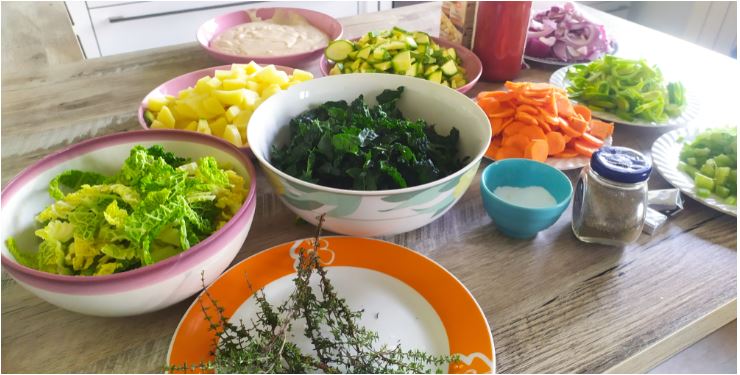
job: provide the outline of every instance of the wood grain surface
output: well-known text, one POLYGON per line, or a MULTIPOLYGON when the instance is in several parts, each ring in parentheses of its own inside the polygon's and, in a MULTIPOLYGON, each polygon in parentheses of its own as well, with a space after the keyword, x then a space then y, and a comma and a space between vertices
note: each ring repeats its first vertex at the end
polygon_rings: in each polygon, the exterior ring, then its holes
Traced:
MULTIPOLYGON (((479 190, 480 172, 467 192, 452 210, 425 228, 385 239, 414 249, 434 259, 460 279, 478 300, 492 327, 499 372, 570 372, 643 371, 735 318, 737 221, 688 199, 684 210, 653 236, 642 235, 637 243, 621 249, 580 243, 570 230, 570 210, 552 227, 528 241, 509 239, 498 233, 482 206, 479 190)), ((51 67, 20 71, 2 76, 2 185, 34 161, 52 151, 90 137, 139 128, 134 116, 140 100, 154 87, 174 76, 221 63, 212 60, 193 43, 51 67)), ((64 311, 35 297, 4 275, 2 282, 2 372, 161 372, 171 336, 192 299, 155 313, 129 318, 95 318, 64 311)), ((708 124, 728 118, 732 105, 714 85, 737 81, 737 62, 712 52, 611 16, 594 11, 619 38, 621 54, 639 53, 676 71, 691 90, 702 90, 702 117, 697 123, 708 124)), ((313 235, 313 226, 295 223, 295 216, 278 200, 261 174, 258 178, 257 213, 250 233, 235 262, 276 244, 313 235)), ((430 3, 341 20, 348 38, 395 25, 438 33, 439 3, 430 3)), ((617 126, 613 143, 648 152, 654 140, 669 129, 651 129, 617 126)), ((554 68, 535 65, 521 73, 519 80, 547 81, 554 68)), ((665 188, 670 186, 655 172, 650 179, 650 188, 665 188)), ((478 91, 501 88, 501 83, 479 83, 471 96, 478 91)), ((576 170, 566 174, 575 181, 576 170)))

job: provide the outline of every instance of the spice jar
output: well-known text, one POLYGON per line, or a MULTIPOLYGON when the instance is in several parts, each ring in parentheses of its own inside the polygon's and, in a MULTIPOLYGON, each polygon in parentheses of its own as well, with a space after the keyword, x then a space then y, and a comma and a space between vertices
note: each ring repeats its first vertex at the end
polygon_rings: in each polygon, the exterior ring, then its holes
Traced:
POLYGON ((621 246, 631 243, 639 237, 644 223, 647 207, 647 181, 652 169, 651 161, 641 153, 625 147, 603 147, 592 155, 590 164, 582 169, 575 191, 573 201, 572 230, 577 238, 585 242, 621 246))

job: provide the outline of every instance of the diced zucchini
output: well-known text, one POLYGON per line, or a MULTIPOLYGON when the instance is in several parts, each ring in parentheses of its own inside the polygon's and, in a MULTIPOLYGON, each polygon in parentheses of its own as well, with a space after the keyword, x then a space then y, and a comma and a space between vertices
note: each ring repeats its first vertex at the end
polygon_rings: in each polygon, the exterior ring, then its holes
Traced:
POLYGON ((359 51, 353 51, 349 53, 348 56, 349 59, 354 60, 357 58, 358 52, 359 51))
POLYGON ((374 60, 379 62, 381 61, 385 61, 390 59, 390 55, 386 49, 387 45, 388 44, 383 44, 383 45, 376 47, 373 51, 372 56, 374 60))
POLYGON ((424 72, 424 75, 428 77, 429 76, 434 72, 438 70, 440 66, 436 65, 429 65, 424 72))
POLYGON ((405 75, 410 76, 416 76, 418 73, 418 65, 413 63, 405 73, 405 75))
POLYGON ((384 62, 373 64, 373 66, 376 70, 381 71, 386 71, 390 69, 392 64, 390 61, 386 61, 384 62))
POLYGON ((458 71, 458 70, 454 61, 455 60, 450 60, 443 64, 440 68, 445 75, 447 76, 451 76, 455 75, 458 71))
POLYGON ((447 49, 447 53, 450 58, 454 60, 457 60, 457 54, 455 49, 451 47, 447 49))
POLYGON ((151 125, 155 120, 156 119, 154 115, 151 111, 147 110, 144 114, 145 122, 148 124, 146 125, 151 125))
POLYGON ((390 41, 387 46, 387 50, 402 50, 407 48, 407 44, 405 42, 399 41, 390 41))
POLYGON ((415 32, 413 37, 417 44, 429 44, 430 40, 429 36, 425 33, 421 32, 415 32))
POLYGON ((441 83, 442 81, 442 72, 438 70, 438 71, 433 72, 428 78, 428 80, 437 83, 441 83))
POLYGON ((443 85, 447 87, 451 87, 448 81, 449 80, 444 80, 440 83, 443 85))
POLYGON ((342 74, 341 64, 337 63, 330 69, 329 74, 331 75, 335 75, 342 74))
POLYGON ((368 46, 363 48, 358 52, 357 57, 358 59, 367 60, 370 55, 371 51, 372 51, 372 47, 368 46))
POLYGON ((359 60, 355 60, 349 67, 349 70, 353 71, 351 72, 355 72, 359 71, 360 67, 361 63, 362 65, 362 60, 358 59, 359 60))
POLYGON ((340 62, 346 60, 351 52, 353 52, 354 48, 353 44, 349 41, 345 40, 338 40, 331 42, 325 51, 325 55, 328 59, 336 62, 340 62))
POLYGON ((411 60, 411 55, 409 51, 403 51, 396 54, 392 60, 393 68, 395 72, 399 73, 406 72, 410 67, 412 63, 411 60))
POLYGON ((406 36, 404 39, 404 40, 406 44, 407 48, 414 50, 418 49, 418 45, 412 36, 406 36))

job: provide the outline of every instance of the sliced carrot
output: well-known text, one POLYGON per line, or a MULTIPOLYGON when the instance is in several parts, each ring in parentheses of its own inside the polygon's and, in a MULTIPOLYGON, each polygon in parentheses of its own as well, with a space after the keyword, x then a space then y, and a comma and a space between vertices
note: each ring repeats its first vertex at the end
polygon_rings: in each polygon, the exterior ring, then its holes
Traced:
POLYGON ((593 136, 593 135, 586 133, 585 133, 581 135, 580 140, 581 140, 587 144, 597 148, 599 148, 603 146, 604 142, 598 138, 593 136))
POLYGON ((561 153, 565 150, 566 144, 565 138, 561 133, 557 132, 550 132, 546 134, 546 138, 549 146, 548 155, 553 155, 561 153))
POLYGON ((573 143, 575 151, 579 154, 581 155, 590 157, 592 154, 598 150, 598 147, 594 147, 591 145, 583 141, 579 140, 575 140, 573 143))
POLYGON ((552 128, 543 117, 541 114, 539 114, 535 116, 535 117, 539 126, 546 133, 552 132, 552 128))
POLYGON ((497 112, 500 107, 501 107, 501 103, 497 100, 489 97, 485 98, 482 98, 477 101, 478 104, 484 112, 488 114, 491 113, 497 112))
POLYGON ((564 151, 552 156, 559 158, 571 158, 576 157, 580 154, 573 149, 567 148, 564 151))
POLYGON ((574 130, 566 121, 562 121, 559 128, 562 133, 572 138, 576 138, 580 137, 582 133, 580 133, 574 130))
POLYGON ((525 112, 516 112, 515 117, 515 119, 523 123, 530 125, 537 126, 537 119, 530 114, 525 112))
POLYGON ((566 144, 570 142, 572 138, 571 137, 567 135, 563 135, 564 139, 566 144))
POLYGON ((526 148, 523 157, 542 162, 546 161, 549 152, 549 148, 547 140, 537 139, 533 139, 526 148))
POLYGON ((495 156, 498 150, 501 146, 501 139, 502 138, 498 137, 492 140, 490 145, 488 149, 485 154, 487 157, 494 158, 495 160, 495 156))
POLYGON ((526 136, 530 139, 538 139, 545 140, 546 138, 545 134, 539 126, 535 125, 528 125, 519 129, 518 133, 526 136))
POLYGON ((577 104, 573 107, 575 112, 582 116, 582 117, 585 121, 590 122, 591 120, 591 110, 587 107, 583 105, 579 104, 577 104))
POLYGON ((602 140, 604 140, 613 134, 614 127, 615 126, 611 123, 604 122, 596 119, 592 119, 590 123, 590 128, 589 133, 602 140))
POLYGON ((514 121, 506 127, 503 131, 504 136, 509 136, 513 134, 518 133, 522 127, 526 126, 526 125, 522 123, 517 121, 514 121))
POLYGON ((503 138, 502 146, 508 146, 515 147, 521 150, 524 150, 530 142, 530 138, 523 134, 519 133, 503 138))
POLYGON ((576 115, 568 119, 569 124, 572 129, 579 133, 583 133, 587 130, 588 126, 588 122, 580 117, 581 116, 576 115))
POLYGON ((541 112, 535 107, 527 104, 522 104, 517 107, 516 111, 519 112, 523 112, 532 115, 537 115, 541 112))
POLYGON ((527 96, 523 94, 519 94, 516 98, 520 103, 527 104, 539 107, 545 104, 545 100, 538 100, 528 97, 527 96))
POLYGON ((566 96, 562 96, 558 95, 556 98, 556 106, 558 113, 559 117, 569 118, 573 116, 575 112, 571 103, 566 96))
POLYGON ((482 98, 491 98, 496 100, 500 102, 505 102, 509 101, 516 96, 513 92, 495 91, 483 91, 476 96, 479 101, 482 98))
POLYGON ((501 109, 497 111, 488 113, 488 117, 491 118, 501 118, 510 117, 514 115, 515 114, 515 110, 510 108, 506 109, 501 109))
POLYGON ((504 85, 506 88, 512 91, 516 91, 520 89, 528 86, 530 84, 527 82, 520 82, 506 81, 504 85))
POLYGON ((503 130, 503 126, 504 120, 501 118, 489 118, 489 119, 491 126, 493 136, 495 136, 499 134, 503 130))
POLYGON ((524 151, 515 147, 509 147, 503 146, 497 150, 497 154, 496 152, 495 160, 501 160, 511 158, 522 158, 524 155, 524 151))

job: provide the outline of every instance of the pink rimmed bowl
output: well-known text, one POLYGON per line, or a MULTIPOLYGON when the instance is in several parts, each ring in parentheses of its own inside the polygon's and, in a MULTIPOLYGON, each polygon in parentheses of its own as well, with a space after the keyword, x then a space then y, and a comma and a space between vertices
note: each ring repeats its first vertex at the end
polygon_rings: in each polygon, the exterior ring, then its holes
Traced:
MULTIPOLYGON (((161 97, 167 95, 177 96, 180 91, 194 86, 200 78, 207 76, 213 77, 216 70, 230 70, 232 65, 222 65, 203 69, 184 74, 176 77, 158 86, 143 98, 138 109, 137 116, 140 126, 144 129, 151 130, 144 119, 144 114, 147 109, 147 104, 150 97, 161 97)), ((293 73, 293 68, 283 66, 275 65, 275 69, 286 72, 289 75, 293 73)), ((248 146, 239 148, 244 152, 250 155, 248 146)), ((220 139, 220 137, 208 135, 204 136, 220 139)), ((166 132, 170 129, 164 129, 166 132)))
MULTIPOLYGON (((459 44, 453 43, 436 37, 430 36, 433 41, 445 49, 450 48, 454 48, 462 63, 462 66, 465 70, 465 76, 467 83, 463 86, 456 88, 457 91, 464 94, 474 86, 480 78, 482 73, 482 62, 472 51, 459 44)), ((320 62, 320 70, 323 76, 328 76, 331 69, 334 65, 334 63, 328 60, 325 55, 322 55, 320 62)), ((360 38, 356 38, 351 40, 356 42, 360 38)))
MULTIPOLYGON (((253 61, 260 63, 266 63, 296 66, 301 66, 319 57, 326 46, 305 52, 279 56, 248 56, 231 54, 219 51, 211 47, 212 40, 218 35, 227 29, 242 24, 252 22, 249 12, 255 10, 243 10, 226 14, 210 19, 200 26, 197 32, 197 40, 204 49, 213 57, 218 60, 229 63, 246 63, 253 61)), ((343 31, 342 25, 334 18, 326 14, 311 10, 298 8, 264 8, 256 9, 256 14, 259 18, 264 20, 272 18, 274 13, 277 9, 296 13, 303 17, 312 25, 326 34, 330 41, 340 38, 343 31)))
POLYGON ((256 183, 254 166, 248 158, 234 146, 222 140, 187 131, 152 130, 120 133, 87 140, 45 157, 20 173, 2 190, 0 219, 3 230, 1 263, 4 269, 23 287, 46 301, 62 308, 84 314, 100 316, 130 316, 159 310, 186 299, 202 289, 201 273, 207 286, 224 271, 235 257, 245 240, 254 216, 256 205, 256 183), (149 146, 159 144, 178 155, 195 159, 205 156, 214 156, 219 163, 226 163, 249 182, 249 193, 239 211, 221 228, 209 237, 184 252, 151 265, 120 273, 102 276, 74 276, 58 275, 39 271, 20 265, 10 254, 4 241, 10 236, 14 236, 20 249, 30 250, 38 248, 39 240, 34 234, 36 227, 35 216, 53 201, 47 191, 50 180, 63 171, 77 169, 112 174, 118 171, 132 148, 137 145, 149 146))

